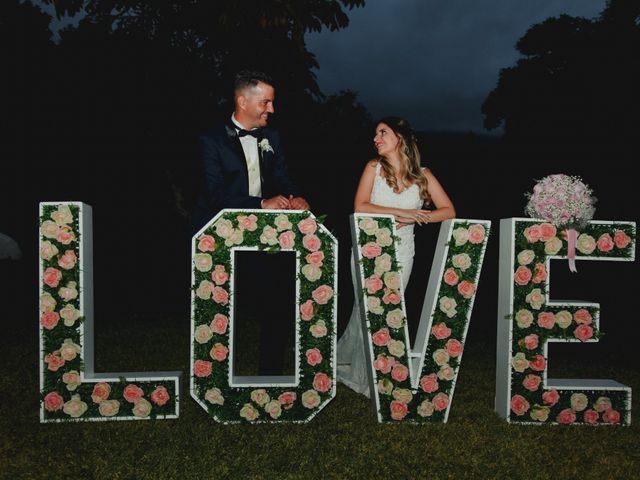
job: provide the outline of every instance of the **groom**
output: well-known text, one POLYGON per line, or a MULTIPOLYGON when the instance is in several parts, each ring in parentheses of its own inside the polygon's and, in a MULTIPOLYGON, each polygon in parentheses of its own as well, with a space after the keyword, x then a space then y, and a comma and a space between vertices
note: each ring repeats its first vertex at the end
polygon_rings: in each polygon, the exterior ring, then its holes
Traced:
POLYGON ((241 71, 235 76, 234 93, 235 108, 228 123, 220 125, 201 137, 201 158, 204 169, 204 187, 195 209, 193 227, 198 230, 220 210, 226 208, 309 210, 309 205, 300 195, 298 189, 288 173, 278 133, 267 126, 269 115, 274 113, 275 92, 271 78, 264 73, 253 71, 241 71))
MULTIPOLYGON (((309 204, 300 194, 296 185, 289 175, 277 131, 267 127, 269 115, 274 113, 275 92, 272 79, 264 73, 253 71, 241 71, 235 76, 234 91, 234 111, 228 123, 220 125, 201 137, 201 159, 204 170, 204 185, 193 216, 192 229, 195 233, 219 211, 225 208, 309 210, 309 204)), ((289 318, 293 324, 295 316, 293 312, 283 310, 282 302, 274 302, 264 284, 283 286, 289 280, 290 291, 294 290, 294 275, 274 265, 274 256, 263 254, 253 254, 249 260, 246 255, 236 255, 236 278, 241 281, 236 290, 236 305, 242 310, 249 305, 253 305, 254 313, 260 317, 260 348, 259 375, 281 375, 285 342, 284 325, 289 318)))

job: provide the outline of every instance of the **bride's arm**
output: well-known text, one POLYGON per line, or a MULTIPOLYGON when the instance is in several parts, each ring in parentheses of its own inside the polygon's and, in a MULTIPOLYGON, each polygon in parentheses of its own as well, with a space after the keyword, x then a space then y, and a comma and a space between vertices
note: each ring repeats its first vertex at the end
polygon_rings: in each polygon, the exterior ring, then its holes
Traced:
POLYGON ((354 201, 354 212, 361 213, 386 214, 394 215, 397 221, 405 221, 409 220, 416 221, 420 223, 427 221, 426 216, 430 213, 423 210, 413 210, 381 206, 371 203, 370 200, 376 173, 376 160, 371 160, 366 165, 360 180, 356 193, 354 201))
POLYGON ((428 213, 428 217, 427 221, 430 223, 439 222, 449 219, 454 218, 456 214, 454 206, 444 189, 429 169, 425 168, 424 173, 428 181, 428 192, 432 200, 432 203, 436 208, 428 213))

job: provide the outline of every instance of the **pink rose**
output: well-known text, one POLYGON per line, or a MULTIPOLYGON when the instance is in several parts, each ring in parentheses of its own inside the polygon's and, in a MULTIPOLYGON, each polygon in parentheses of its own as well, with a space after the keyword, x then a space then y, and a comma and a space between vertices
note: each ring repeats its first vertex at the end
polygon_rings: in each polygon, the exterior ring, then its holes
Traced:
POLYGON ((614 234, 614 242, 617 248, 622 249, 627 247, 631 241, 631 239, 624 231, 620 230, 616 230, 614 234))
POLYGON ((534 270, 533 275, 533 280, 532 278, 533 283, 538 284, 542 282, 547 280, 548 275, 544 264, 540 263, 537 263, 534 270))
POLYGON ((542 223, 540 226, 540 241, 546 242, 552 238, 556 235, 557 231, 556 227, 552 224, 548 223, 542 223))
POLYGON ((54 391, 47 394, 44 398, 44 407, 47 411, 52 412, 57 411, 62 409, 64 404, 64 400, 62 396, 57 392, 54 391))
POLYGON ((211 235, 202 234, 198 239, 198 249, 202 252, 215 251, 216 247, 215 240, 211 235))
POLYGON ((196 360, 194 363, 194 375, 198 377, 206 377, 212 374, 212 362, 200 360, 196 360))
POLYGON ((380 277, 376 275, 372 275, 365 280, 364 286, 369 294, 373 294, 380 290, 383 286, 383 283, 380 277))
POLYGON ((383 354, 379 354, 374 362, 374 368, 379 371, 383 373, 387 374, 391 372, 393 366, 396 362, 395 358, 387 356, 383 354))
POLYGON ((426 393, 433 393, 439 389, 439 385, 438 380, 436 374, 433 373, 428 375, 423 376, 420 381, 420 386, 422 390, 426 393))
POLYGON ((441 322, 432 327, 432 331, 431 332, 436 338, 440 340, 448 338, 451 334, 451 329, 443 322, 441 322))
POLYGON ((313 304, 312 300, 307 300, 307 301, 300 305, 300 312, 302 320, 306 321, 310 321, 312 319, 313 315, 313 304))
POLYGON ((596 410, 589 409, 584 412, 583 417, 585 422, 591 424, 597 424, 599 419, 599 414, 596 410))
POLYGON ((142 389, 138 386, 134 384, 128 384, 124 389, 123 396, 127 401, 131 403, 135 403, 143 397, 144 393, 142 389))
POLYGON ((519 266, 516 270, 514 274, 514 279, 516 284, 523 286, 528 284, 532 277, 532 272, 528 267, 524 266, 519 266))
POLYGON ((298 228, 303 235, 314 234, 317 229, 317 224, 314 218, 309 217, 302 220, 298 223, 298 228))
POLYGON ((584 342, 593 337, 593 330, 590 326, 586 325, 579 325, 574 331, 574 336, 581 341, 584 342))
POLYGON ((552 329, 555 325, 555 315, 550 312, 540 312, 538 315, 537 325, 541 327, 547 329, 552 329))
POLYGON ((321 305, 327 304, 329 300, 333 297, 333 291, 331 287, 327 285, 323 285, 315 289, 312 293, 312 297, 315 301, 317 303, 321 305))
POLYGON ((361 252, 363 256, 369 259, 373 259, 381 254, 382 250, 380 246, 374 242, 370 242, 361 247, 361 252))
POLYGON ((321 240, 314 234, 309 234, 304 236, 302 241, 304 247, 308 250, 312 252, 319 250, 322 244, 321 240))
POLYGON ((292 249, 294 245, 295 235, 293 231, 289 230, 280 234, 278 238, 279 244, 282 249, 292 249))
POLYGON ((552 406, 553 406, 559 401, 560 397, 558 391, 554 389, 555 390, 549 390, 544 392, 542 396, 542 399, 545 405, 552 406))
POLYGON ((154 403, 159 406, 163 406, 169 401, 170 397, 169 393, 164 386, 158 386, 150 395, 150 400, 154 403))
POLYGON ((392 290, 388 288, 385 288, 384 291, 385 293, 382 300, 386 304, 398 305, 401 301, 401 297, 400 294, 396 291, 392 290))
POLYGON ((58 232, 56 237, 57 241, 64 245, 69 245, 73 241, 75 241, 76 237, 71 228, 67 226, 62 226, 58 232))
POLYGON ((288 391, 290 392, 285 392, 280 395, 279 394, 278 400, 284 409, 287 410, 293 407, 293 405, 297 398, 297 396, 296 392, 288 391))
POLYGON ((541 377, 537 375, 529 374, 527 375, 526 375, 522 382, 522 383, 524 387, 525 388, 530 391, 535 391, 539 388, 541 381, 541 377))
POLYGON ((384 327, 372 334, 372 341, 375 345, 380 347, 387 346, 391 338, 389 332, 388 328, 384 327))
POLYGON ((65 359, 62 357, 60 352, 56 350, 49 354, 44 357, 44 361, 48 366, 48 370, 55 372, 65 364, 65 359))
POLYGON ((469 242, 473 244, 481 244, 485 237, 485 229, 483 225, 479 224, 475 224, 470 226, 468 230, 469 232, 469 242))
POLYGON ((534 243, 540 240, 542 235, 540 225, 535 224, 530 226, 525 229, 523 233, 529 243, 534 243))
POLYGON ((455 339, 449 339, 445 345, 445 348, 450 357, 458 357, 463 351, 463 344, 459 341, 455 339))
POLYGON ((546 361, 543 355, 538 354, 536 355, 535 355, 533 359, 529 361, 529 365, 533 370, 538 371, 543 371, 546 367, 546 361))
POLYGON ((222 285, 228 281, 229 275, 225 270, 225 265, 215 265, 214 270, 211 275, 212 281, 217 285, 222 285))
POLYGON ((71 270, 76 265, 77 261, 77 257, 74 250, 66 250, 64 254, 60 257, 58 261, 58 265, 62 268, 66 270, 71 270))
POLYGON ((537 348, 539 344, 539 338, 537 334, 529 334, 531 335, 527 335, 524 339, 524 343, 525 347, 529 350, 533 350, 537 348))
POLYGON ((441 411, 446 409, 449 404, 449 398, 446 394, 441 392, 441 393, 436 394, 432 400, 432 402, 436 411, 441 411))
POLYGON ((247 215, 249 216, 243 215, 237 215, 238 227, 240 230, 253 231, 257 230, 257 217, 253 214, 247 215))
POLYGON ((321 371, 314 376, 313 384, 313 388, 318 391, 324 393, 330 390, 332 386, 332 381, 330 377, 326 374, 321 371))
POLYGON ((321 251, 316 251, 307 255, 305 258, 308 263, 315 266, 320 267, 323 265, 324 255, 325 254, 321 251))
POLYGON ((457 287, 458 291, 463 297, 467 299, 471 299, 475 293, 476 288, 475 284, 472 283, 468 281, 464 280, 465 281, 460 282, 457 287))
POLYGON ((573 313, 573 318, 577 324, 582 325, 590 325, 592 322, 592 316, 588 310, 586 309, 580 309, 573 313))
POLYGON ((556 419, 557 422, 561 424, 570 424, 575 422, 576 420, 576 416, 575 412, 571 409, 563 409, 558 415, 556 419))
POLYGON ((610 252, 614 247, 614 242, 612 238, 609 233, 603 233, 597 241, 597 247, 599 251, 606 252, 610 252))
POLYGON ((212 297, 214 301, 215 302, 224 305, 228 304, 229 299, 229 295, 227 291, 220 287, 217 286, 213 288, 212 293, 212 297))
POLYGON ((43 312, 41 319, 41 324, 45 329, 50 330, 56 327, 59 321, 60 317, 57 312, 43 312))
POLYGON ((43 280, 46 285, 53 288, 57 287, 59 283, 62 278, 62 273, 57 269, 53 267, 49 267, 44 271, 43 276, 43 280))
POLYGON ((408 406, 404 402, 393 400, 390 405, 391 418, 398 421, 403 419, 407 415, 408 411, 408 406))
POLYGON ((455 269, 451 268, 449 268, 445 271, 443 279, 444 281, 447 285, 453 286, 457 284, 459 280, 458 274, 456 273, 455 269))
POLYGON ((221 335, 226 333, 229 320, 225 315, 218 313, 214 317, 210 325, 211 330, 215 333, 221 335))
POLYGON ((227 347, 221 343, 215 343, 210 352, 210 356, 217 361, 221 362, 226 360, 229 351, 227 347))
POLYGON ((306 352, 307 363, 312 366, 313 366, 317 365, 321 363, 323 359, 323 357, 319 349, 315 348, 311 348, 313 349, 308 349, 306 352))
POLYGON ((613 409, 609 409, 604 412, 602 419, 603 418, 604 423, 619 423, 621 419, 621 416, 619 412, 613 409))
POLYGON ((400 382, 404 381, 407 377, 409 372, 407 367, 399 363, 397 363, 392 367, 391 376, 395 381, 400 382))
POLYGON ((93 391, 91 396, 94 403, 98 404, 108 399, 111 391, 111 388, 109 384, 104 382, 99 382, 94 385, 93 391))
POLYGON ((514 395, 511 400, 511 409, 516 415, 521 416, 525 414, 529 410, 530 406, 529 402, 521 395, 514 395))

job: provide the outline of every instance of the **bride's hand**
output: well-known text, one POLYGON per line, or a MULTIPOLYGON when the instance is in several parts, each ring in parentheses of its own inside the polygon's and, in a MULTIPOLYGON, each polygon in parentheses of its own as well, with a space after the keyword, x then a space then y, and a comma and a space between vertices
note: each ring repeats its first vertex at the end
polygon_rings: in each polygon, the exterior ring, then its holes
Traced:
POLYGON ((408 219, 412 221, 421 225, 425 223, 429 223, 431 219, 431 212, 426 210, 418 209, 405 209, 400 216, 408 219))

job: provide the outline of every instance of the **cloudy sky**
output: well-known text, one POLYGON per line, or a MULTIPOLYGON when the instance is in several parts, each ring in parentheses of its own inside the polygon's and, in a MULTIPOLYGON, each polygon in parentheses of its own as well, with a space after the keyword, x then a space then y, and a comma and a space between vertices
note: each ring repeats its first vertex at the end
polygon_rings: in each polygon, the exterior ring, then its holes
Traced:
POLYGON ((392 114, 406 117, 419 130, 456 130, 484 132, 480 107, 486 96, 496 85, 500 68, 513 65, 518 57, 514 45, 531 25, 564 13, 574 16, 595 17, 604 9, 605 0, 366 0, 366 7, 349 11, 350 25, 341 31, 307 34, 307 46, 316 56, 321 68, 316 72, 321 89, 328 94, 349 88, 358 92, 360 101, 368 108, 374 118, 392 114))

